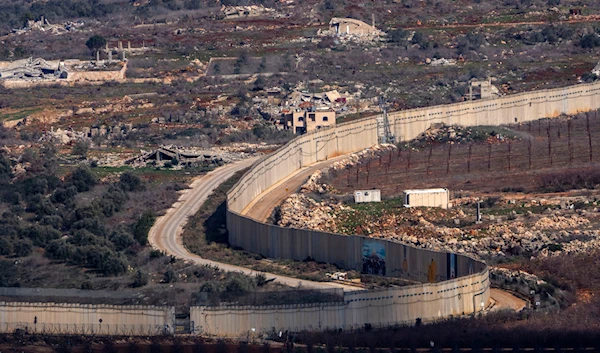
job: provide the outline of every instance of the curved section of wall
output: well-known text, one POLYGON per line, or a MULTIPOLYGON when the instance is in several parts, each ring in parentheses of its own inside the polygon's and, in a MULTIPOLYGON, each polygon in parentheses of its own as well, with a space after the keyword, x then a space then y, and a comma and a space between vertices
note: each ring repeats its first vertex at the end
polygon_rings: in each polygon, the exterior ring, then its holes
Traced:
POLYGON ((192 307, 190 313, 196 333, 208 335, 242 337, 254 332, 263 333, 285 331, 296 332, 304 330, 318 331, 327 330, 349 330, 363 328, 367 325, 374 327, 386 327, 398 324, 414 324, 418 317, 424 322, 467 314, 483 309, 489 299, 489 282, 487 269, 481 273, 450 281, 376 291, 362 291, 344 294, 345 302, 337 303, 293 305, 249 306, 192 307))
POLYGON ((44 303, 0 302, 0 332, 9 333, 19 329, 25 331, 33 333, 60 334, 151 336, 157 335, 174 334, 174 307, 141 306, 91 305, 74 304, 44 303))
MULTIPOLYGON (((364 291, 345 294, 345 303, 314 306, 228 307, 192 307, 192 318, 198 331, 206 334, 225 335, 241 335, 251 329, 262 331, 285 329, 294 330, 336 328, 349 328, 366 324, 379 325, 412 322, 417 318, 432 320, 455 315, 468 314, 481 310, 489 300, 489 285, 487 265, 466 256, 419 249, 390 241, 371 239, 359 236, 346 236, 315 231, 280 227, 259 222, 241 215, 245 208, 259 195, 282 179, 307 165, 335 156, 365 149, 378 143, 376 117, 370 117, 322 131, 307 134, 296 138, 274 153, 258 161, 227 194, 227 224, 230 244, 268 257, 303 260, 309 257, 318 261, 332 263, 344 268, 362 270, 364 242, 379 243, 386 251, 385 276, 396 276, 426 282, 438 282, 384 291, 364 291)), ((393 131, 399 142, 412 139, 435 123, 457 124, 466 126, 507 124, 587 111, 600 108, 600 100, 594 99, 600 92, 600 82, 513 95, 497 99, 466 102, 390 113, 388 117, 393 131)))

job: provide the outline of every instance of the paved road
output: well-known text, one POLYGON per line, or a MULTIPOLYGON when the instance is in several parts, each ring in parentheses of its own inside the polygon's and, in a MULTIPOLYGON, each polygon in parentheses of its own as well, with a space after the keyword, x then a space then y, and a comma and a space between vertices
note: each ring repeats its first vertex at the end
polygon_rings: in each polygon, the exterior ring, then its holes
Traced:
MULTIPOLYGON (((205 259, 198 255, 189 252, 182 243, 181 234, 183 228, 187 221, 188 217, 196 213, 207 198, 218 185, 232 176, 235 172, 250 167, 257 158, 253 158, 218 168, 203 176, 196 178, 188 189, 181 195, 179 199, 164 216, 159 217, 149 233, 149 242, 153 247, 176 257, 198 265, 209 265, 216 266, 225 271, 232 271, 252 275, 259 273, 251 269, 205 259)), ((271 213, 272 209, 280 203, 290 194, 299 188, 312 173, 344 157, 340 156, 329 160, 320 162, 303 168, 264 192, 241 213, 256 219, 266 220, 271 213)), ((346 291, 360 290, 360 288, 332 282, 315 282, 269 273, 264 273, 268 278, 289 286, 296 287, 327 289, 332 288, 342 288, 346 291)), ((491 297, 495 302, 494 309, 509 308, 519 311, 526 306, 525 301, 507 292, 496 289, 491 289, 491 297)))
MULTIPOLYGON (((250 269, 205 259, 188 251, 184 246, 182 242, 181 234, 189 216, 195 214, 215 188, 238 171, 249 167, 257 160, 255 158, 217 168, 204 176, 196 178, 190 186, 190 189, 185 190, 176 203, 167 211, 165 215, 158 218, 149 233, 149 242, 152 247, 173 256, 198 265, 209 265, 216 266, 225 271, 239 272, 253 276, 259 272, 250 269)), ((300 286, 306 288, 317 288, 321 289, 342 288, 347 291, 354 290, 360 290, 360 288, 329 282, 315 282, 268 273, 264 273, 267 277, 283 284, 294 287, 300 286)))
MULTIPOLYGON (((258 196, 254 202, 245 209, 242 214, 261 221, 266 221, 270 215, 273 209, 292 193, 299 189, 309 176, 319 169, 321 169, 345 157, 341 156, 327 161, 320 162, 316 164, 303 168, 283 181, 278 183, 258 196)), ((493 309, 496 310, 510 308, 518 312, 526 306, 526 302, 510 293, 499 289, 491 289, 490 294, 495 303, 493 309)))

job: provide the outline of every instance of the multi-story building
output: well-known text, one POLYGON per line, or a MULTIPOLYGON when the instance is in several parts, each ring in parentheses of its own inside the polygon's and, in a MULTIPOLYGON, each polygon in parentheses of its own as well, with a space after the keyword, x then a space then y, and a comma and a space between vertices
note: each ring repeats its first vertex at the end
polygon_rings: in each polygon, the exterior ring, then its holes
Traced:
POLYGON ((336 120, 336 112, 330 109, 326 110, 317 110, 313 108, 305 109, 298 108, 284 115, 284 125, 285 129, 292 130, 294 134, 303 134, 315 130, 335 126, 336 120))

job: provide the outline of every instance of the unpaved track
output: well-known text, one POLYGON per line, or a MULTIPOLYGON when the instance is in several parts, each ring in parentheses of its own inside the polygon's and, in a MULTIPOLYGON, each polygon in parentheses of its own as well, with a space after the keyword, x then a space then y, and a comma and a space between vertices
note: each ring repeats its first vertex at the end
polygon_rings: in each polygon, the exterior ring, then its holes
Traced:
MULTIPOLYGON (((239 171, 249 167, 255 162, 257 158, 254 158, 220 167, 203 176, 196 178, 190 186, 190 189, 185 190, 176 203, 167 211, 165 215, 158 218, 149 233, 149 242, 152 247, 173 256, 198 265, 208 265, 215 266, 225 271, 239 272, 249 275, 256 275, 258 271, 242 267, 205 259, 188 251, 182 243, 181 233, 189 217, 197 212, 216 187, 239 171)), ((321 289, 342 288, 347 291, 360 290, 360 288, 329 282, 314 282, 268 273, 264 273, 267 277, 283 284, 294 287, 300 286, 306 288, 317 288, 321 289)))
POLYGON ((249 204, 241 213, 241 214, 262 222, 266 222, 270 216, 274 208, 280 204, 291 194, 298 191, 299 189, 313 173, 347 157, 347 155, 343 155, 313 164, 302 168, 276 184, 262 193, 249 204))
POLYGON ((493 287, 490 291, 491 298, 496 302, 492 310, 492 311, 502 309, 512 309, 518 312, 519 311, 525 308, 527 303, 523 299, 519 298, 512 294, 506 291, 501 290, 493 287))

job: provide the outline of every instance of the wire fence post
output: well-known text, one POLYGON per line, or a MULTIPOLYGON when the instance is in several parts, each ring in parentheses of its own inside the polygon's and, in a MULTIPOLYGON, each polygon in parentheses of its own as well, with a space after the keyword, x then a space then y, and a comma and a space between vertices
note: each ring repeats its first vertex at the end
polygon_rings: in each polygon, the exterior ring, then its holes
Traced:
POLYGON ((472 150, 472 144, 471 142, 468 146, 468 153, 467 166, 467 170, 470 175, 471 170, 471 166, 472 150))
POLYGON ((550 166, 551 167, 553 166, 552 147, 551 142, 552 136, 551 138, 550 127, 550 122, 549 125, 547 128, 548 149, 548 155, 550 166))
POLYGON ((447 165, 446 174, 449 174, 450 166, 451 154, 452 148, 452 144, 449 144, 448 150, 447 165))
POLYGON ((508 163, 508 169, 510 172, 511 168, 511 142, 509 139, 508 144, 508 157, 507 155, 508 163))
MULTIPOLYGON (((593 160, 593 156, 592 141, 590 128, 589 119, 589 113, 586 113, 586 127, 588 136, 589 148, 589 159, 591 163, 593 160)), ((595 111, 595 116, 597 119, 597 111, 595 111)))
POLYGON ((571 121, 570 117, 567 121, 567 127, 568 145, 568 151, 569 161, 569 165, 571 165, 573 160, 572 146, 571 141, 571 121))
POLYGON ((428 155, 427 164, 427 169, 426 167, 427 175, 431 174, 430 173, 430 161, 432 156, 433 146, 431 143, 428 155))
POLYGON ((490 142, 488 145, 488 171, 492 170, 491 169, 491 159, 492 149, 492 145, 490 142))
POLYGON ((531 169, 532 165, 532 138, 529 138, 528 141, 528 168, 531 169))

